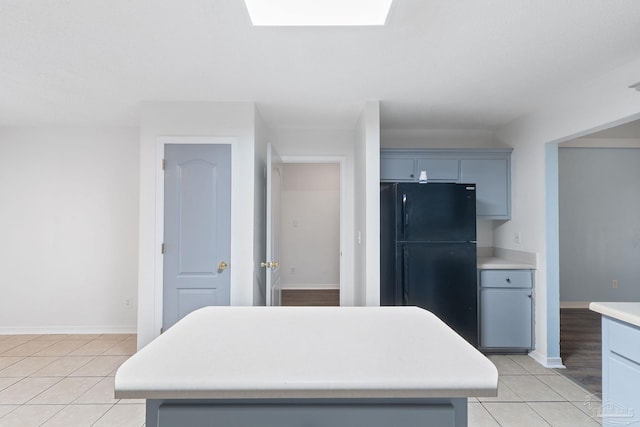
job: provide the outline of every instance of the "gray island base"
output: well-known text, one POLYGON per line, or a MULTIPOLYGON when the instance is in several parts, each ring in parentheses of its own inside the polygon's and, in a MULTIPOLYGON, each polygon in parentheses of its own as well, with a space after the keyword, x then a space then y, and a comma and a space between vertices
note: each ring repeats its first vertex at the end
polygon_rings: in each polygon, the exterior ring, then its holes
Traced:
POLYGON ((146 425, 165 427, 245 427, 249 426, 276 427, 390 427, 398 426, 409 427, 467 427, 467 398, 453 398, 451 399, 321 399, 277 400, 261 399, 237 400, 147 400, 146 425))
POLYGON ((216 427, 277 426, 332 427, 336 426, 407 427, 462 427, 467 425, 467 398, 473 396, 496 396, 498 372, 491 362, 430 312, 414 307, 207 307, 190 314, 125 362, 115 375, 116 398, 142 398, 147 400, 146 426, 216 427))

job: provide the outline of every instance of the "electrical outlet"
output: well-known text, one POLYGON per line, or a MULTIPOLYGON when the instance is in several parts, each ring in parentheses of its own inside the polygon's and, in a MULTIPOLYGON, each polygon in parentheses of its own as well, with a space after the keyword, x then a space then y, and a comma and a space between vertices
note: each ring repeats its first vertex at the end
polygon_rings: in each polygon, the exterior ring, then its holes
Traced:
POLYGON ((612 284, 611 285, 613 289, 618 289, 618 280, 614 280, 616 279, 612 280, 612 284))
POLYGON ((133 307, 132 302, 132 298, 130 297, 125 297, 124 302, 124 307, 127 309, 131 309, 133 307))
POLYGON ((521 233, 519 232, 515 232, 514 235, 514 243, 516 244, 520 244, 521 242, 521 233))
POLYGON ((294 275, 296 273, 296 269, 295 267, 291 267, 290 269, 290 273, 288 274, 294 275))

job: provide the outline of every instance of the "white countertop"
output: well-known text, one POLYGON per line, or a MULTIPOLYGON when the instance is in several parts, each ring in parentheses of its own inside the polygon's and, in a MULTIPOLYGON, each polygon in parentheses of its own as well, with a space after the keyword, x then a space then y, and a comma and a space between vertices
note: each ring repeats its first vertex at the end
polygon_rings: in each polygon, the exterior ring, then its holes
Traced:
POLYGON ((477 268, 480 269, 534 269, 537 267, 533 264, 519 261, 510 260, 505 258, 491 257, 478 257, 477 262, 477 268))
POLYGON ((590 310, 594 311, 606 316, 629 323, 636 326, 640 327, 640 302, 592 302, 589 306, 590 310))
POLYGON ((115 377, 116 398, 174 398, 178 399, 265 398, 411 398, 495 396, 497 392, 498 371, 489 360, 430 312, 416 307, 208 307, 191 313, 129 359, 118 370, 115 377))

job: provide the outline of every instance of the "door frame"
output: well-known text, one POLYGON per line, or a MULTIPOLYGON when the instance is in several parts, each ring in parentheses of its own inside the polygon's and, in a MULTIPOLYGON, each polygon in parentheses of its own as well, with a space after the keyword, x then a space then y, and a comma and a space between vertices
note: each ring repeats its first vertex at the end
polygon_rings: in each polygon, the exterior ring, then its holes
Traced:
POLYGON ((340 306, 352 305, 352 300, 348 295, 351 291, 346 288, 347 282, 346 278, 353 277, 352 265, 353 267, 353 253, 349 249, 349 234, 353 228, 348 226, 348 221, 346 175, 346 158, 342 156, 292 156, 280 155, 283 164, 294 163, 302 163, 317 164, 330 163, 339 165, 339 177, 340 181, 339 188, 340 194, 339 198, 340 202, 339 214, 340 228, 339 248, 340 256, 339 266, 340 272, 339 276, 340 306))
MULTIPOLYGON (((154 251, 154 262, 155 270, 153 311, 154 315, 154 331, 162 330, 163 312, 163 279, 164 257, 160 249, 164 239, 164 171, 162 165, 166 144, 206 144, 210 145, 227 144, 231 146, 231 236, 237 235, 237 229, 239 225, 237 219, 240 210, 236 196, 239 170, 238 142, 237 138, 227 137, 181 136, 162 136, 157 138, 156 149, 156 161, 155 228, 154 239, 156 251, 154 251)), ((236 270, 232 267, 241 258, 237 246, 231 237, 230 274, 230 302, 232 306, 238 289, 234 289, 233 283, 238 283, 236 270)))

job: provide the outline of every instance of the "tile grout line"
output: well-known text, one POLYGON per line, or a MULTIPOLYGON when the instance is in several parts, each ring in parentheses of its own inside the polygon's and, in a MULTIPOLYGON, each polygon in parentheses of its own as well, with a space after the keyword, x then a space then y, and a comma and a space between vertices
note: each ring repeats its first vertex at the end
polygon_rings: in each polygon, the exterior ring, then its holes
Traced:
MULTIPOLYGON (((111 406, 97 419, 90 425, 93 426, 95 425, 102 419, 116 406, 117 402, 112 404, 111 405, 111 406)), ((119 403, 119 400, 118 401, 119 403)))

